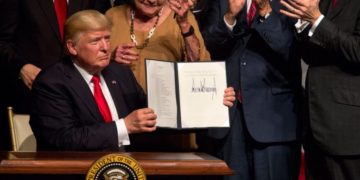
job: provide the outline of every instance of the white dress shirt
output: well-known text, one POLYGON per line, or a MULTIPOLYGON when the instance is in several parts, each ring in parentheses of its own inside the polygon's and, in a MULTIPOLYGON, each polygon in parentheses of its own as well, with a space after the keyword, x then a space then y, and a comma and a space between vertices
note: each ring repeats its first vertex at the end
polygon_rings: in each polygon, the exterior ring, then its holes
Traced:
MULTIPOLYGON (((126 128, 124 119, 122 118, 119 119, 117 111, 113 100, 109 90, 105 81, 103 77, 100 72, 99 77, 100 75, 100 84, 102 91, 103 94, 109 107, 112 116, 113 122, 114 120, 116 125, 118 136, 118 143, 119 147, 123 146, 124 145, 130 145, 130 140, 128 134, 127 128, 126 128)), ((93 76, 94 75, 90 74, 82 68, 81 67, 74 63, 74 65, 84 79, 88 85, 92 93, 94 93, 94 86, 91 80, 93 76)))
MULTIPOLYGON (((297 31, 297 33, 301 33, 307 26, 309 26, 310 23, 307 21, 303 21, 299 19, 295 25, 295 27, 297 31)), ((325 16, 321 14, 312 26, 309 31, 308 36, 311 37, 324 17, 325 16)))

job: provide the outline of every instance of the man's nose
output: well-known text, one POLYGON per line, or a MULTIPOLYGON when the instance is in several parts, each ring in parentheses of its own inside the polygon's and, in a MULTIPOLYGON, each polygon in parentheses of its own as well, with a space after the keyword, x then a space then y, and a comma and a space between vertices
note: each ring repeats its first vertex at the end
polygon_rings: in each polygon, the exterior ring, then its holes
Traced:
POLYGON ((102 39, 100 43, 100 47, 101 51, 106 52, 109 50, 110 46, 110 44, 108 40, 106 39, 102 39))

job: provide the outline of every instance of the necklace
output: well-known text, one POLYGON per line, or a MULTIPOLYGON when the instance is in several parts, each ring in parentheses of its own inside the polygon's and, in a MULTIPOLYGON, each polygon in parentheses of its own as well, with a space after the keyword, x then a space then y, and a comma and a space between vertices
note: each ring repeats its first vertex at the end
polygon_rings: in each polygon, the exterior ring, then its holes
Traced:
POLYGON ((148 34, 143 44, 142 45, 138 45, 134 31, 134 25, 135 11, 133 10, 131 10, 131 15, 130 32, 130 37, 131 41, 135 43, 137 49, 142 49, 146 47, 149 42, 150 39, 153 35, 156 29, 156 27, 158 23, 160 17, 162 13, 163 8, 161 8, 161 9, 156 16, 157 16, 155 23, 148 33, 148 34))

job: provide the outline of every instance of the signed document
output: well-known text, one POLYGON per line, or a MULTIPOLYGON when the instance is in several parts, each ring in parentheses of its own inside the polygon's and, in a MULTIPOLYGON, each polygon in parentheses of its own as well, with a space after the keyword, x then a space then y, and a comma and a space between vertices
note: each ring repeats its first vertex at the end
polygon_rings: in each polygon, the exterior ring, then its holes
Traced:
POLYGON ((146 59, 146 66, 147 91, 148 99, 148 106, 154 110, 158 117, 157 122, 157 127, 174 128, 180 129, 197 128, 224 127, 229 127, 229 110, 223 103, 224 90, 227 88, 225 63, 220 61, 216 62, 171 62, 146 59))

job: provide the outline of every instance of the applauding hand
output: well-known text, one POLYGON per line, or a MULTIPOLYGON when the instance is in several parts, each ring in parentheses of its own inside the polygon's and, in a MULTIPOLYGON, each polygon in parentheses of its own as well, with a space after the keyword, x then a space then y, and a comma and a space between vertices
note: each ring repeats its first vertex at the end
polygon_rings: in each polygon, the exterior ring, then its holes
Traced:
POLYGON ((307 21, 311 23, 312 24, 314 24, 316 20, 320 17, 321 13, 319 9, 319 1, 321 0, 287 0, 289 1, 280 0, 280 3, 288 9, 286 10, 280 10, 280 13, 290 17, 307 21))

